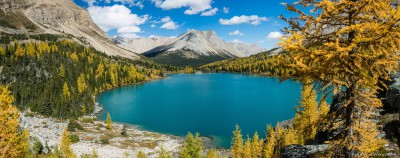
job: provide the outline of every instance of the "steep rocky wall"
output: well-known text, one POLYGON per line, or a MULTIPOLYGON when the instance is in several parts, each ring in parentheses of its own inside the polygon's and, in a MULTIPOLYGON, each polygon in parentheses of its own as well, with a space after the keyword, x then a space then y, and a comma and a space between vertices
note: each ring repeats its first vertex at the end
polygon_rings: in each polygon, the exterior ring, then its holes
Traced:
POLYGON ((22 10, 27 8, 28 6, 27 2, 24 0, 0 0, 0 9, 6 11, 22 10))
POLYGON ((0 0, 0 31, 9 33, 28 34, 38 34, 42 33, 59 34, 64 34, 64 33, 75 36, 77 38, 83 38, 88 43, 83 43, 107 54, 107 55, 118 56, 133 59, 140 59, 141 57, 134 53, 119 47, 112 42, 104 31, 93 22, 88 11, 78 6, 71 0, 0 0))

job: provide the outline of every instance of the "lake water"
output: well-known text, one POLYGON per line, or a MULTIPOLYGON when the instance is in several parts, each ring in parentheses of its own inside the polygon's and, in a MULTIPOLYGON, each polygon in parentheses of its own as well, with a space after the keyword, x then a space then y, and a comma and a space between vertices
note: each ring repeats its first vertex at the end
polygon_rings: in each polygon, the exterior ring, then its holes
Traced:
POLYGON ((279 79, 259 76, 240 74, 175 74, 161 80, 155 80, 144 84, 127 86, 115 89, 105 92, 98 96, 97 100, 104 108, 104 112, 100 115, 100 119, 105 120, 107 111, 110 113, 113 121, 123 123, 137 125, 142 129, 161 133, 185 136, 189 131, 194 132, 198 132, 203 136, 208 136, 213 138, 213 144, 220 147, 229 148, 233 130, 238 123, 242 130, 242 134, 252 136, 257 131, 263 137, 267 124, 275 125, 279 121, 287 120, 294 116, 296 106, 300 97, 301 84, 291 81, 287 81, 280 83, 279 79))

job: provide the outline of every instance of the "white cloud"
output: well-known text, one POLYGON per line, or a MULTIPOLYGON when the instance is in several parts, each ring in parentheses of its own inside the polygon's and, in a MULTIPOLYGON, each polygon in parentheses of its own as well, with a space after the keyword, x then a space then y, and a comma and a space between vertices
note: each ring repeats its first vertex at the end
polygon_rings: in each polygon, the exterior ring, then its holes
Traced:
POLYGON ((223 13, 228 14, 230 12, 230 8, 226 7, 223 7, 223 13))
POLYGON ((151 28, 155 28, 156 26, 157 25, 153 24, 152 23, 151 28))
POLYGON ((243 36, 244 34, 238 30, 237 30, 233 32, 228 33, 230 34, 229 35, 233 36, 234 35, 239 36, 243 36))
POLYGON ((161 21, 163 24, 160 28, 162 28, 170 30, 174 30, 178 28, 179 26, 173 21, 172 20, 169 16, 165 16, 167 17, 162 18, 161 21))
POLYGON ((112 6, 103 6, 105 7, 93 6, 89 7, 88 10, 94 22, 98 25, 106 32, 110 31, 112 29, 117 29, 117 30, 126 32, 126 30, 129 30, 135 32, 140 31, 140 28, 135 28, 139 25, 143 24, 149 19, 149 15, 139 16, 136 14, 132 14, 130 9, 122 5, 114 5, 112 6))
POLYGON ((270 32, 267 37, 267 39, 277 39, 282 37, 284 35, 281 33, 276 31, 274 32, 270 32))
POLYGON ((141 37, 134 33, 125 33, 117 35, 126 39, 132 39, 139 38, 141 37))
POLYGON ((267 21, 269 20, 265 17, 260 17, 256 15, 246 16, 247 15, 244 15, 240 16, 235 16, 230 19, 219 19, 219 23, 223 25, 236 25, 244 23, 248 23, 253 25, 257 25, 261 24, 262 21, 267 21))
POLYGON ((201 12, 203 12, 212 8, 211 4, 212 2, 212 0, 151 0, 154 4, 155 2, 155 6, 163 9, 164 10, 168 10, 181 8, 185 7, 185 8, 189 7, 188 8, 184 13, 190 15, 197 14, 201 12))
POLYGON ((172 19, 168 16, 167 16, 161 19, 162 24, 163 23, 170 22, 171 20, 172 19))
POLYGON ((87 3, 88 3, 89 6, 93 6, 96 1, 97 0, 82 0, 87 3))
POLYGON ((150 1, 154 3, 156 7, 160 7, 163 2, 162 0, 152 0, 150 1))
POLYGON ((145 7, 144 6, 142 0, 83 0, 83 1, 88 3, 89 6, 93 6, 96 3, 103 2, 107 3, 116 2, 114 3, 128 4, 130 6, 137 6, 141 8, 145 7))
POLYGON ((136 33, 141 32, 141 29, 137 26, 129 26, 125 27, 122 27, 117 29, 117 33, 136 33))
POLYGON ((169 29, 170 30, 174 30, 178 28, 179 27, 175 22, 171 21, 166 23, 165 23, 159 28, 169 29))
POLYGON ((243 43, 243 42, 237 39, 235 39, 229 42, 236 43, 243 43))
POLYGON ((281 26, 283 24, 278 23, 280 22, 274 21, 274 24, 272 25, 277 26, 281 26))
POLYGON ((216 15, 216 14, 219 9, 218 8, 214 8, 212 9, 208 9, 210 10, 201 13, 201 16, 212 16, 216 15))

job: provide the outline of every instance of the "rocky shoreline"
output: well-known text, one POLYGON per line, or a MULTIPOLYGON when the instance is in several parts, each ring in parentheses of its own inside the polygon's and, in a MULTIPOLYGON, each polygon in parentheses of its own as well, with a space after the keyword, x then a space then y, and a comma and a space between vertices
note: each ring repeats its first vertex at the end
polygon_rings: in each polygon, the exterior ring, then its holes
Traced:
MULTIPOLYGON (((181 137, 167 135, 140 130, 132 126, 126 126, 126 135, 120 135, 124 125, 121 124, 113 123, 113 130, 107 130, 105 127, 104 122, 100 121, 95 117, 89 116, 82 118, 76 121, 83 127, 83 130, 78 130, 70 133, 79 136, 79 141, 75 143, 71 146, 76 155, 80 157, 86 154, 92 154, 95 149, 99 156, 106 158, 113 157, 118 158, 123 157, 127 154, 131 157, 135 156, 137 152, 142 151, 149 155, 149 157, 156 157, 159 149, 163 146, 169 153, 176 154, 179 150, 180 145, 183 140, 181 137)), ((27 112, 21 112, 21 124, 22 128, 28 130, 32 138, 36 138, 44 147, 43 152, 48 153, 47 145, 52 150, 60 144, 63 128, 67 128, 68 122, 66 121, 60 120, 53 118, 47 118, 27 112)))

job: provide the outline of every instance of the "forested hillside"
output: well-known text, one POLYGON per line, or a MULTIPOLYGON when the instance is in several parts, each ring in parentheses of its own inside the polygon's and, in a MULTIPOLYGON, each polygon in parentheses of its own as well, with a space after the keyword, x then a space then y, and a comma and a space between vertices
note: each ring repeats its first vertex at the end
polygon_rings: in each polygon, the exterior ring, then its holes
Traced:
MULTIPOLYGON (((137 61, 115 57, 108 56, 91 48, 87 48, 77 43, 54 36, 48 35, 35 36, 37 40, 24 43, 12 42, 9 44, 0 47, 0 84, 5 85, 9 85, 15 98, 15 104, 24 109, 28 108, 32 111, 47 116, 66 118, 75 117, 91 113, 94 109, 94 97, 97 93, 111 88, 129 84, 140 83, 155 78, 162 77, 166 71, 174 69, 173 67, 164 67, 151 62, 137 61), (45 42, 38 40, 48 40, 45 42)), ((2 35, 3 43, 9 43, 10 39, 14 39, 25 35, 14 36, 6 36, 2 35)))
POLYGON ((253 55, 249 57, 244 58, 230 59, 220 61, 205 65, 200 67, 203 71, 212 72, 227 72, 250 73, 259 73, 264 74, 268 76, 280 76, 284 73, 291 73, 293 70, 285 68, 285 70, 277 65, 289 59, 284 53, 274 56, 270 55, 270 51, 271 52, 276 50, 274 49, 268 51, 253 55))

